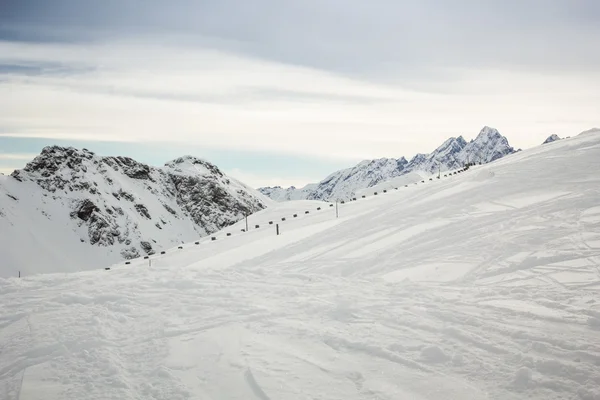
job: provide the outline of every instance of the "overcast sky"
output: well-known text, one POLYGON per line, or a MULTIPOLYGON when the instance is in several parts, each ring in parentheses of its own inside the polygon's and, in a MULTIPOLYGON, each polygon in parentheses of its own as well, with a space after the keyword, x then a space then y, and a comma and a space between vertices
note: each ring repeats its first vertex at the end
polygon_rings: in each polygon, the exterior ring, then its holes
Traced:
POLYGON ((103 0, 0 0, 0 172, 21 166, 45 145, 52 143, 89 148, 106 155, 126 154, 157 166, 185 152, 206 158, 251 185, 299 185, 322 179, 331 172, 366 158, 411 156, 418 152, 428 153, 452 135, 473 139, 485 124, 497 128, 518 148, 536 146, 552 133, 567 137, 600 124, 600 0, 253 0, 103 0))

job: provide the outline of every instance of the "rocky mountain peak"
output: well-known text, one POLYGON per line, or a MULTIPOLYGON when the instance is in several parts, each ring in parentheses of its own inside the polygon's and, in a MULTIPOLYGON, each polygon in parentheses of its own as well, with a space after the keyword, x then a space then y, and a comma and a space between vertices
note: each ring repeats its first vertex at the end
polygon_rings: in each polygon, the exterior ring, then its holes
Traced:
POLYGON ((545 144, 551 143, 562 139, 556 134, 552 134, 542 143, 545 144))
POLYGON ((427 154, 418 153, 410 160, 409 164, 414 164, 422 162, 427 159, 427 154))
POLYGON ((203 165, 207 164, 212 165, 210 162, 195 156, 187 155, 183 155, 185 156, 179 157, 169 162, 165 163, 165 166, 169 166, 171 167, 182 164, 188 163, 194 165, 203 165))
POLYGON ((446 153, 456 153, 461 151, 467 144, 467 143, 462 136, 457 137, 459 138, 452 137, 448 139, 432 153, 429 156, 441 154, 446 153))
POLYGON ((496 129, 488 126, 484 126, 481 130, 476 139, 474 140, 477 142, 486 141, 497 140, 504 137, 499 133, 500 132, 496 129))
POLYGON ((487 163, 515 152, 506 138, 493 128, 485 126, 474 140, 468 142, 461 136, 449 138, 431 153, 427 154, 416 154, 409 162, 403 157, 396 159, 388 159, 364 160, 355 166, 347 169, 335 172, 317 184, 312 184, 300 189, 262 188, 258 190, 264 194, 279 201, 294 199, 310 199, 314 200, 345 199, 353 197, 357 190, 364 189, 394 178, 412 173, 434 174, 441 170, 445 171, 459 168, 468 163, 487 163))
MULTIPOLYGON (((128 157, 103 157, 85 149, 76 149, 71 147, 49 146, 22 169, 10 174, 15 179, 3 180, 0 185, 0 193, 6 191, 11 196, 0 196, 0 223, 16 226, 20 221, 17 216, 23 214, 22 219, 39 217, 48 232, 58 232, 66 239, 57 244, 57 253, 64 253, 60 247, 67 243, 79 246, 92 246, 87 251, 97 252, 94 248, 103 247, 109 248, 98 263, 105 264, 124 258, 131 258, 215 232, 267 206, 269 200, 254 190, 222 173, 213 163, 190 156, 180 157, 161 168, 153 167, 128 157), (18 200, 6 200, 23 196, 11 194, 27 193, 28 201, 17 208, 18 200), (3 208, 10 208, 11 212, 2 212, 3 208)), ((60 263, 73 263, 61 259, 60 263)))
POLYGON ((224 175, 219 168, 215 165, 203 159, 193 156, 188 155, 181 157, 177 158, 169 162, 165 163, 165 167, 173 169, 180 172, 184 171, 188 171, 193 173, 202 175, 209 174, 215 175, 221 177, 225 176, 224 175))
MULTIPOLYGON (((48 146, 43 148, 40 154, 27 164, 23 169, 23 171, 36 174, 43 177, 50 177, 62 168, 69 168, 75 170, 79 170, 86 160, 90 160, 94 157, 94 153, 84 149, 80 150, 72 147, 48 146)), ((12 176, 18 175, 18 171, 14 171, 12 176)))

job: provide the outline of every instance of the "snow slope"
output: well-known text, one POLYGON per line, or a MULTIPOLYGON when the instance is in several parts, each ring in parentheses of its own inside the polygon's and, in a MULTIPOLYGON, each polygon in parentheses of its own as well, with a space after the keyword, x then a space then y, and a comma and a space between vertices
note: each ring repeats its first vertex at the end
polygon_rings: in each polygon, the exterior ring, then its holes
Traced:
POLYGON ((398 159, 390 158, 385 158, 373 160, 365 160, 353 167, 335 172, 317 184, 311 184, 299 189, 292 187, 285 189, 281 187, 258 188, 260 192, 276 201, 284 201, 304 199, 319 200, 347 200, 354 197, 360 191, 401 176, 412 173, 416 173, 428 175, 437 174, 441 171, 455 170, 471 163, 489 163, 516 151, 509 145, 508 140, 495 129, 486 126, 480 132, 476 138, 468 142, 461 136, 457 138, 451 137, 430 154, 418 154, 409 161, 403 157, 398 159))
POLYGON ((323 202, 286 202, 249 217, 250 232, 242 233, 243 221, 210 237, 167 250, 166 254, 115 265, 109 270, 0 279, 0 398, 5 399, 261 399, 600 399, 600 176, 600 131, 517 153, 511 157, 458 174, 340 205, 338 220, 333 207, 323 202), (281 236, 268 221, 280 224, 281 236))
POLYGON ((0 253, 2 257, 0 276, 27 275, 40 272, 67 272, 100 267, 124 259, 155 253, 160 250, 210 234, 243 218, 245 214, 260 210, 273 202, 268 198, 223 173, 215 166, 207 162, 190 156, 182 157, 168 163, 162 168, 151 167, 126 157, 101 157, 87 150, 54 146, 46 148, 22 170, 17 170, 10 176, 0 176, 0 253))
POLYGON ((359 199, 363 196, 369 196, 376 192, 379 193, 383 193, 384 190, 393 190, 398 189, 406 185, 413 185, 420 182, 425 179, 429 179, 429 175, 423 172, 419 173, 415 172, 412 172, 407 174, 396 177, 373 186, 365 189, 358 190, 355 194, 359 199))

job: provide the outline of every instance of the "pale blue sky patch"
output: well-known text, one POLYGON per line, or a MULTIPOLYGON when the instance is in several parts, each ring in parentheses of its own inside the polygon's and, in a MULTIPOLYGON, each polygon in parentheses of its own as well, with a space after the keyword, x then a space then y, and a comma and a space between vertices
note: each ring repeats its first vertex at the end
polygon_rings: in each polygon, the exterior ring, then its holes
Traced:
POLYGON ((54 145, 81 148, 85 148, 103 156, 127 156, 148 164, 156 166, 162 166, 167 162, 184 155, 192 155, 208 160, 216 165, 225 172, 254 187, 258 187, 262 185, 303 185, 323 178, 323 171, 332 171, 351 166, 353 161, 342 161, 334 159, 315 158, 310 156, 296 156, 283 154, 239 151, 224 149, 207 149, 197 145, 163 143, 103 142, 96 141, 62 140, 47 138, 26 138, 0 137, 0 172, 7 174, 16 169, 23 168, 27 162, 31 161, 46 146, 54 145), (241 170, 240 166, 252 166, 241 170))

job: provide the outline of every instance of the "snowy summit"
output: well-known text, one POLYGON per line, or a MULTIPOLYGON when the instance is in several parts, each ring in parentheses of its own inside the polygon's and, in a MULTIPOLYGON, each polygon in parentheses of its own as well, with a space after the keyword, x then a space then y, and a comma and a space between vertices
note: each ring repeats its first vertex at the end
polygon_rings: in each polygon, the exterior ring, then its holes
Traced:
POLYGON ((88 150, 54 146, 44 148, 40 155, 26 165, 24 169, 15 171, 9 176, 0 176, 0 251, 3 255, 0 276, 16 276, 19 272, 23 275, 39 272, 62 272, 96 268, 125 259, 154 254, 167 248, 208 235, 236 222, 247 215, 265 208, 271 202, 266 197, 236 180, 225 175, 215 165, 191 156, 182 157, 167 163, 163 168, 152 167, 126 157, 101 157, 88 150))
POLYGON ((335 172, 317 184, 311 184, 301 189, 274 187, 258 188, 260 192, 276 201, 284 201, 305 199, 316 200, 348 200, 362 190, 397 177, 412 173, 418 173, 429 174, 457 169, 469 163, 483 164, 494 161, 515 152, 509 144, 508 140, 495 129, 486 126, 480 132, 476 138, 468 142, 461 136, 457 138, 451 137, 430 154, 417 154, 409 161, 403 157, 398 159, 386 158, 371 160, 366 160, 351 168, 335 172))

